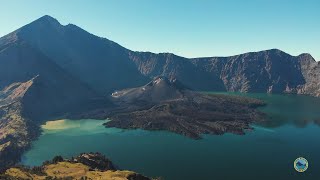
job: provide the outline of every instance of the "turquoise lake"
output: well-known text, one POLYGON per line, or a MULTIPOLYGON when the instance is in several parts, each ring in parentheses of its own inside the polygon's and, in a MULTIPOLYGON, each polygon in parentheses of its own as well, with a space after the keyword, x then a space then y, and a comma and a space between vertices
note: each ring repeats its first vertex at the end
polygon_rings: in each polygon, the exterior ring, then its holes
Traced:
POLYGON ((37 140, 32 143, 32 148, 23 155, 22 164, 32 166, 41 164, 57 155, 68 157, 75 156, 82 152, 101 152, 109 158, 120 168, 135 171, 150 177, 161 177, 165 180, 177 180, 248 179, 268 180, 273 179, 313 179, 320 179, 320 99, 306 96, 284 95, 252 94, 244 95, 265 100, 269 104, 260 109, 270 117, 269 121, 259 124, 253 124, 254 130, 248 132, 243 136, 230 134, 220 135, 204 135, 202 140, 195 140, 179 135, 163 131, 125 130, 113 128, 106 128, 101 125, 106 121, 94 120, 63 120, 49 123, 43 127, 43 133, 37 140), (305 157, 309 163, 309 169, 303 173, 299 173, 294 170, 293 163, 297 157, 305 157))

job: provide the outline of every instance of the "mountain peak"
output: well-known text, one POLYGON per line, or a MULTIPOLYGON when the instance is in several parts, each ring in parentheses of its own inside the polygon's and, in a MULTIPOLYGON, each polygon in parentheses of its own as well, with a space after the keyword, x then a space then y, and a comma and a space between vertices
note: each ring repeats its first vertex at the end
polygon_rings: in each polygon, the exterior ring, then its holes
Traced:
POLYGON ((46 31, 49 29, 57 31, 60 31, 63 27, 59 22, 58 20, 48 15, 45 15, 25 26, 21 28, 20 27, 20 31, 26 31, 35 33, 39 33, 37 32, 34 31, 46 31))
POLYGON ((167 77, 163 76, 158 76, 156 77, 149 83, 148 84, 152 83, 150 84, 155 84, 155 85, 164 82, 162 83, 171 84, 171 82, 167 77))
POLYGON ((122 91, 117 91, 112 94, 112 97, 119 99, 124 102, 131 102, 142 101, 150 103, 159 102, 169 100, 182 98, 184 93, 187 88, 186 88, 176 80, 171 80, 166 77, 162 76, 157 76, 159 77, 155 77, 152 81, 145 85, 140 87, 121 90, 122 91))
POLYGON ((265 50, 263 51, 259 51, 261 52, 265 52, 269 54, 279 54, 277 55, 285 54, 289 54, 281 50, 276 48, 272 48, 272 49, 265 50))
POLYGON ((145 84, 145 88, 147 86, 156 86, 154 87, 161 86, 167 86, 167 87, 171 86, 178 90, 189 90, 189 88, 188 88, 184 85, 178 80, 176 78, 170 79, 168 77, 162 76, 158 76, 156 77, 150 82, 146 85, 145 84))
POLYGON ((307 62, 317 62, 312 56, 311 54, 307 53, 303 53, 297 56, 300 60, 307 62))
POLYGON ((34 21, 35 22, 50 23, 50 24, 61 25, 58 20, 48 15, 45 15, 34 21))

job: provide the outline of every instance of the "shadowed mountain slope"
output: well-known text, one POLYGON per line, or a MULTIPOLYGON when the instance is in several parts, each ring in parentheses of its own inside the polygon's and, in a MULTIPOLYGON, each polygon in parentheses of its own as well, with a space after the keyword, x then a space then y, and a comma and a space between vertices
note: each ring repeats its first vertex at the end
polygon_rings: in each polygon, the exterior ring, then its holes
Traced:
POLYGON ((101 94, 111 93, 115 90, 139 86, 143 85, 155 77, 164 76, 170 79, 179 79, 183 84, 192 89, 203 91, 231 91, 252 92, 275 93, 295 93, 319 96, 320 87, 319 82, 319 63, 314 60, 310 54, 303 54, 299 56, 292 56, 277 49, 273 49, 264 51, 247 53, 229 57, 220 57, 198 58, 190 59, 178 56, 168 53, 155 54, 150 52, 137 52, 131 51, 123 47, 112 41, 93 35, 74 25, 70 24, 63 26, 55 19, 49 16, 45 16, 0 39, 0 46, 4 47, 17 39, 22 40, 41 52, 52 60, 59 66, 81 81, 84 82, 101 94))
POLYGON ((74 105, 78 108, 89 102, 90 99, 96 98, 99 96, 85 84, 84 84, 57 65, 39 51, 30 46, 24 42, 19 41, 12 43, 0 52, 0 77, 2 77, 0 81, 0 88, 2 89, 16 83, 26 82, 33 78, 33 84, 23 96, 24 98, 25 108, 29 108, 28 112, 32 113, 30 116, 35 119, 43 119, 58 115, 59 112, 70 112, 70 110, 75 108, 74 105))
POLYGON ((99 96, 95 92, 61 68, 40 52, 22 41, 17 40, 0 47, 0 78, 0 110, 0 169, 13 164, 20 160, 20 155, 25 149, 29 147, 31 140, 35 139, 40 133, 39 125, 45 120, 65 116, 71 113, 93 109, 101 106, 105 107, 109 105, 108 100, 99 96))
POLYGON ((38 49, 51 59, 58 65, 99 92, 104 93, 110 92, 116 89, 120 89, 133 86, 138 84, 142 84, 150 80, 139 73, 133 62, 128 57, 128 50, 113 42, 106 39, 95 36, 74 25, 70 24, 63 26, 55 19, 49 16, 45 16, 23 27, 12 33, 15 36, 27 42, 35 48, 38 49))

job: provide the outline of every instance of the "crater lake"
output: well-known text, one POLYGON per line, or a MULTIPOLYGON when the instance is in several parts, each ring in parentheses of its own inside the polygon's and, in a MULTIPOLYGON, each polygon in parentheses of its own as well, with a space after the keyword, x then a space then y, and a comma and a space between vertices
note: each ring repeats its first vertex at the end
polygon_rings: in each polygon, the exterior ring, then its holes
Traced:
POLYGON ((252 124, 254 130, 248 131, 243 135, 226 134, 222 135, 203 135, 203 139, 195 140, 165 131, 125 130, 113 128, 105 128, 102 124, 108 120, 94 120, 90 119, 72 120, 66 119, 48 122, 42 126, 43 133, 32 145, 31 149, 24 153, 21 164, 30 166, 41 165, 44 161, 52 159, 57 154, 67 158, 83 152, 101 152, 121 168, 135 171, 150 177, 161 177, 166 180, 199 180, 225 179, 315 179, 320 178, 320 140, 320 98, 306 96, 288 95, 252 94, 227 93, 231 95, 242 95, 260 99, 265 101, 267 105, 259 109, 268 115, 269 120, 258 124, 252 124), (292 164, 297 157, 305 157, 309 163, 309 169, 303 173, 296 172, 292 164))

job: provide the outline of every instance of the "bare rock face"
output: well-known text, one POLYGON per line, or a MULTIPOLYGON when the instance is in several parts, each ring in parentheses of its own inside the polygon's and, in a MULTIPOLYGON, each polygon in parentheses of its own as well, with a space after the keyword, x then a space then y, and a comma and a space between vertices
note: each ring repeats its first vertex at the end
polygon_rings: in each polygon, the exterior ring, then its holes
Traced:
POLYGON ((302 74, 305 80, 305 84, 304 84, 301 86, 297 87, 297 93, 300 94, 306 94, 315 96, 320 97, 320 72, 320 62, 316 62, 312 57, 311 55, 307 54, 303 54, 297 57, 300 63, 302 74))
POLYGON ((2 91, 0 91, 2 94, 2 98, 0 98, 0 171, 7 166, 12 165, 20 160, 20 154, 29 146, 29 142, 35 138, 39 135, 39 128, 30 119, 26 118, 23 114, 23 103, 21 102, 25 94, 32 85, 34 80, 31 80, 24 83, 15 83, 9 86, 2 91))
POLYGON ((186 86, 195 90, 206 91, 224 91, 226 90, 223 83, 219 76, 217 76, 195 66, 189 59, 172 54, 168 53, 163 53, 157 54, 146 52, 130 52, 129 56, 136 65, 140 72, 146 76, 153 78, 160 76, 164 76, 171 80, 177 79, 186 86))
POLYGON ((192 62, 201 68, 213 74, 220 76, 223 81, 225 86, 228 91, 252 92, 275 93, 288 93, 314 95, 316 96, 320 88, 319 84, 320 78, 319 70, 319 65, 309 54, 303 54, 299 56, 292 56, 276 49, 266 51, 247 53, 235 56, 222 58, 203 58, 193 59, 192 62))
POLYGON ((34 124, 30 119, 24 117, 22 111, 22 106, 20 102, 14 102, 0 107, 0 171, 9 166, 13 165, 20 160, 20 156, 24 151, 30 145, 30 141, 33 140, 40 134, 39 127, 34 124))
POLYGON ((136 64, 140 72, 145 75, 151 77, 155 77, 160 75, 168 77, 170 79, 179 79, 182 83, 195 90, 224 91, 256 92, 267 93, 282 93, 303 94, 315 96, 319 96, 320 83, 319 63, 314 60, 310 54, 304 54, 297 56, 292 56, 284 52, 277 49, 265 50, 267 51, 254 52, 228 57, 219 57, 199 58, 189 59, 166 53, 162 54, 158 54, 139 52, 131 52, 130 57, 136 64))

